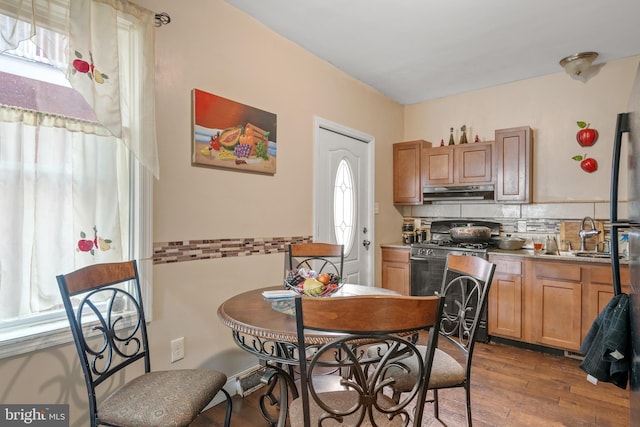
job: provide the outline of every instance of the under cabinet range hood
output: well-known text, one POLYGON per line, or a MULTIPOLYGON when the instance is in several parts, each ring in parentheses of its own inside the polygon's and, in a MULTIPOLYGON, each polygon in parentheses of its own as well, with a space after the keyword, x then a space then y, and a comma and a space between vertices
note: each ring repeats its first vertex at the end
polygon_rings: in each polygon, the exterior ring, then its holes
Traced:
POLYGON ((435 187, 427 186, 423 187, 423 202, 448 201, 490 200, 494 200, 494 185, 487 185, 456 186, 442 187, 443 186, 435 187))

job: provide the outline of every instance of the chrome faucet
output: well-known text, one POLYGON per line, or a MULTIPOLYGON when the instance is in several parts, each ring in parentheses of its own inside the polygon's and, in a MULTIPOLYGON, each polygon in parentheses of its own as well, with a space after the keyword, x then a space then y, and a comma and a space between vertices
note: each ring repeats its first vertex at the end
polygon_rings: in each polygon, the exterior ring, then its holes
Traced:
POLYGON ((601 233, 601 231, 596 229, 594 220, 591 217, 587 216, 582 219, 581 228, 579 232, 579 236, 581 240, 581 247, 580 251, 583 252, 585 251, 585 239, 591 237, 595 236, 601 233), (592 228, 589 230, 585 229, 585 224, 588 220, 592 228))

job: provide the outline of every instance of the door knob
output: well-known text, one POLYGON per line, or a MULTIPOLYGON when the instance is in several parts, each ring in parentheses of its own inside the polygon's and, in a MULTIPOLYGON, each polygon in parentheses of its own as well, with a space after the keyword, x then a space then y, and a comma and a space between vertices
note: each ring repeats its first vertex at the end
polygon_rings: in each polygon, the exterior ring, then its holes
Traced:
POLYGON ((370 241, 365 239, 363 242, 363 246, 367 249, 368 249, 371 243, 370 241))

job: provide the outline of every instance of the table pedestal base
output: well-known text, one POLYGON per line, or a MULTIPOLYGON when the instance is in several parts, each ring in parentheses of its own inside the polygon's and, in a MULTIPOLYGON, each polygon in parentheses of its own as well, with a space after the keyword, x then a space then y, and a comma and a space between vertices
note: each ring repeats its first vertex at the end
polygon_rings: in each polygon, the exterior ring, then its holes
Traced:
POLYGON ((298 395, 297 389, 290 373, 285 370, 280 366, 276 366, 266 363, 267 370, 260 380, 267 386, 265 391, 259 398, 260 411, 264 419, 272 426, 284 427, 288 414, 289 392, 291 391, 292 398, 296 399, 298 395), (278 413, 277 419, 272 413, 269 408, 275 408, 278 413), (278 396, 273 392, 278 386, 278 396))

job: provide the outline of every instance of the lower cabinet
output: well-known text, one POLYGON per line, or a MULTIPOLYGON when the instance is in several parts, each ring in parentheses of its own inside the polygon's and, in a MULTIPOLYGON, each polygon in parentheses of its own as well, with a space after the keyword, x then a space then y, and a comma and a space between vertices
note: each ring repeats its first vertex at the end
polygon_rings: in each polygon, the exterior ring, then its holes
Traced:
MULTIPOLYGON (((512 256, 492 255, 488 258, 496 265, 488 302, 489 335, 570 351, 578 352, 583 339, 596 318, 613 296, 613 282, 610 264, 554 261, 512 256)), ((621 283, 629 284, 629 268, 624 264, 621 268, 621 283)), ((629 289, 627 284, 621 291, 628 293, 629 289)))
POLYGON ((523 258, 517 258, 494 256, 490 256, 489 260, 497 265, 490 290, 488 304, 488 322, 489 334, 520 340, 523 339, 523 298, 523 258))
POLYGON ((579 264, 555 262, 544 262, 536 261, 533 269, 534 273, 532 284, 532 336, 534 343, 575 351, 579 351, 582 335, 582 291, 583 287, 582 276, 584 267, 579 264))
POLYGON ((384 248, 383 246, 381 259, 382 271, 382 288, 393 290, 403 295, 410 295, 410 248, 384 248))
MULTIPOLYGON (((606 306, 614 295, 613 284, 613 276, 611 266, 606 265, 591 267, 589 285, 583 295, 583 325, 582 336, 585 336, 593 322, 606 306)), ((630 278, 628 266, 621 266, 620 276, 622 287, 621 292, 630 294, 630 278)))

